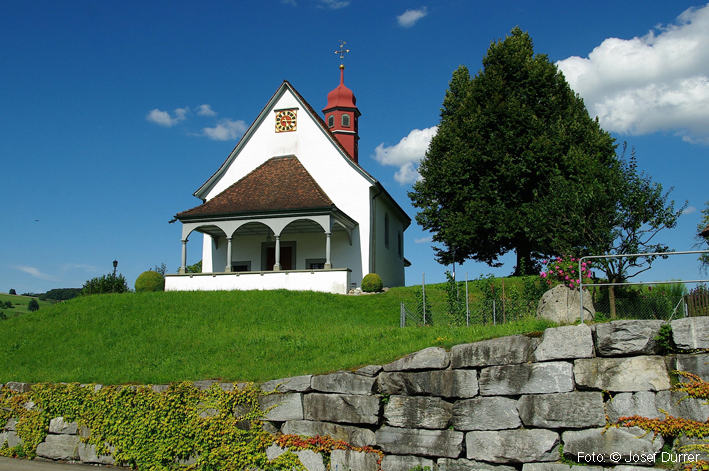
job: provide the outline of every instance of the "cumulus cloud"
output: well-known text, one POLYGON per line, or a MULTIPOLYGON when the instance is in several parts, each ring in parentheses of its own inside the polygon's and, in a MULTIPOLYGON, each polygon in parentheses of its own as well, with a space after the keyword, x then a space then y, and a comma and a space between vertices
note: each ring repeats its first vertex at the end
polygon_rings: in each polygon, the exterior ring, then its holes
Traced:
POLYGON ((432 242, 432 237, 430 236, 425 236, 427 237, 418 238, 413 241, 417 244, 432 242))
POLYGON ((423 7, 416 10, 407 10, 402 14, 396 17, 399 25, 405 28, 412 27, 419 20, 427 15, 428 13, 427 7, 423 7))
POLYGON ((697 208, 692 206, 689 206, 684 210, 682 214, 684 215, 693 213, 697 212, 697 208))
POLYGON ((210 116, 212 117, 217 115, 217 113, 212 110, 210 105, 208 104, 204 104, 197 107, 197 114, 201 116, 210 116))
POLYGON ((376 147, 374 157, 380 164, 385 165, 398 166, 399 170, 395 174, 394 179, 402 185, 409 184, 421 179, 417 169, 422 158, 424 157, 432 138, 437 133, 437 125, 433 127, 421 130, 417 129, 413 130, 396 145, 387 147, 383 143, 376 147))
POLYGON ((57 277, 43 273, 38 269, 34 267, 22 266, 16 266, 15 268, 20 271, 24 272, 34 277, 42 280, 53 281, 62 281, 57 277))
POLYGON ((330 9, 338 9, 346 7, 350 4, 350 1, 340 0, 320 0, 320 2, 321 6, 330 9))
POLYGON ((687 142, 709 145, 709 5, 698 8, 690 8, 678 16, 673 23, 666 26, 659 25, 642 37, 630 39, 607 38, 585 58, 573 56, 556 63, 573 89, 583 98, 592 116, 598 116, 604 129, 622 134, 639 135, 661 131, 674 133, 687 142))
POLYGON ((241 120, 222 119, 215 127, 208 127, 203 129, 204 135, 214 140, 231 140, 236 139, 242 135, 246 131, 247 127, 245 122, 241 120))
POLYGON ((170 115, 170 113, 166 111, 162 111, 158 109, 154 109, 147 114, 146 118, 147 120, 156 124, 168 127, 170 127, 186 119, 186 115, 188 111, 188 108, 179 108, 174 111, 174 117, 170 115))

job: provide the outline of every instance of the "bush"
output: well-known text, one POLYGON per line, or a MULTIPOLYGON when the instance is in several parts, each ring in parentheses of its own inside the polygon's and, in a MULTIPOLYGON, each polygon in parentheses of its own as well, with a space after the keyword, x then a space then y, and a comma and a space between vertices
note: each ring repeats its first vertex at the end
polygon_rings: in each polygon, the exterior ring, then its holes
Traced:
POLYGON ((40 307, 38 301, 34 298, 29 301, 27 309, 31 312, 35 312, 35 311, 39 310, 40 307))
POLYGON ((365 276, 362 281, 361 286, 362 291, 367 292, 381 292, 383 288, 383 283, 381 277, 375 273, 370 273, 365 276))
POLYGON ((10 289, 9 292, 10 295, 16 295, 16 293, 15 289, 10 289))
POLYGON ((96 294, 117 293, 122 293, 130 291, 125 278, 122 274, 115 276, 113 274, 110 274, 88 280, 82 287, 81 294, 83 296, 96 294))
POLYGON ((142 273, 136 280, 135 285, 135 292, 149 292, 164 291, 165 285, 165 279, 163 275, 157 271, 150 270, 142 273))

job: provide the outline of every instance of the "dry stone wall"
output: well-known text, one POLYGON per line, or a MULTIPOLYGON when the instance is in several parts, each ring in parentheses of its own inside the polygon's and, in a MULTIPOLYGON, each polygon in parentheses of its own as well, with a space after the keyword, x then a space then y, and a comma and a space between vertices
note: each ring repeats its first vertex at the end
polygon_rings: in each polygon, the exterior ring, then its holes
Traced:
MULTIPOLYGON (((661 321, 626 320, 590 326, 584 324, 547 329, 542 335, 519 335, 454 346, 450 352, 438 347, 426 348, 389 364, 316 376, 306 375, 263 383, 262 390, 279 393, 261 397, 261 406, 273 432, 308 436, 327 435, 359 447, 371 446, 384 452, 380 467, 385 471, 407 471, 417 466, 428 467, 433 471, 571 471, 573 461, 586 466, 585 471, 614 467, 618 471, 632 471, 654 466, 665 441, 638 428, 606 428, 607 423, 632 414, 664 419, 665 414, 705 422, 709 417, 709 406, 705 401, 687 398, 685 393, 670 391, 670 372, 675 369, 687 371, 709 380, 709 353, 687 353, 661 357, 657 340, 661 321)), ((78 441, 83 430, 58 418, 52 421, 46 442, 36 449, 39 457, 113 464, 110 457, 100 456, 78 441)), ((709 318, 690 318, 672 321, 674 343, 688 350, 709 348, 709 318)), ((330 470, 377 471, 377 454, 335 449, 330 458, 330 470)), ((297 454, 310 471, 326 470, 324 458, 309 451, 297 454)), ((12 420, 0 431, 0 442, 17 443, 12 420)), ((285 451, 274 445, 267 452, 272 459, 285 451)))

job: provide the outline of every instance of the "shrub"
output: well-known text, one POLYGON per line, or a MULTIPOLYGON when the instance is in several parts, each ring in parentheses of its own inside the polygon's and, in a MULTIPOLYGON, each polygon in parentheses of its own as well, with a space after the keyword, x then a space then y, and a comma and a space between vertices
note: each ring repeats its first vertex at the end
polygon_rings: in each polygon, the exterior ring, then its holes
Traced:
POLYGON ((362 291, 367 292, 381 292, 383 288, 383 283, 381 277, 375 273, 370 273, 365 276, 362 281, 361 286, 362 291))
POLYGON ((35 311, 39 310, 40 307, 38 301, 34 298, 29 301, 27 309, 31 312, 35 312, 35 311))
POLYGON ((16 293, 15 289, 10 289, 9 292, 10 295, 16 295, 16 293))
POLYGON ((118 293, 128 292, 129 290, 125 277, 121 274, 117 275, 109 274, 100 277, 96 277, 88 281, 83 285, 81 293, 82 296, 95 294, 118 293))
POLYGON ((150 270, 142 273, 136 280, 135 285, 135 292, 149 292, 164 291, 165 283, 165 279, 163 275, 157 271, 150 270))

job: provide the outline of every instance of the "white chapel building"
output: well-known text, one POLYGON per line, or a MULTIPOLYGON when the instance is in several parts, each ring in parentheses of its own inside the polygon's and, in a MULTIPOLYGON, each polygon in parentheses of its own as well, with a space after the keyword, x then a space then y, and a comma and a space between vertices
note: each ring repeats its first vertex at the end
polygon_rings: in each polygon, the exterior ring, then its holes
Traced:
POLYGON ((360 166, 358 160, 358 122, 360 115, 354 94, 344 84, 344 66, 340 66, 340 84, 328 94, 323 120, 288 81, 283 82, 221 166, 194 194, 203 203, 174 217, 182 223, 182 260, 179 274, 166 276, 166 290, 235 290, 270 289, 309 290, 344 294, 360 285, 362 278, 369 273, 380 274, 385 286, 401 286, 405 284, 404 233, 411 220, 380 183, 360 166), (185 273, 187 251, 197 232, 203 235, 201 248, 203 273, 185 273))

